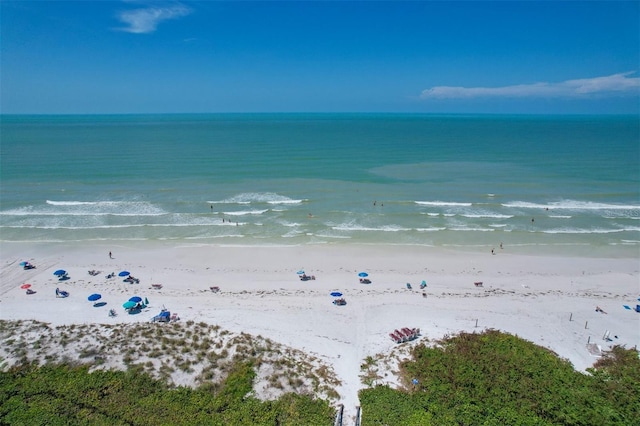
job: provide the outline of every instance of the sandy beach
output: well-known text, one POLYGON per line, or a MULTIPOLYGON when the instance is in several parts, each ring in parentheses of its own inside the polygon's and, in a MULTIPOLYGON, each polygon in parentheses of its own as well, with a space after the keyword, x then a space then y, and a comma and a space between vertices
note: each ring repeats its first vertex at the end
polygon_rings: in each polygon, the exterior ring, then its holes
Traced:
MULTIPOLYGON (((420 341, 431 341, 462 331, 503 330, 548 348, 572 363, 577 370, 585 370, 597 360, 598 351, 615 345, 640 346, 640 314, 632 310, 640 301, 640 266, 637 258, 551 257, 511 253, 508 247, 496 249, 496 254, 405 246, 378 246, 227 247, 183 244, 77 245, 10 243, 2 246, 0 280, 0 320, 37 320, 56 325, 87 324, 145 324, 164 307, 178 314, 180 321, 203 322, 234 333, 246 333, 300 351, 331 367, 341 383, 336 389, 347 413, 352 414, 358 404, 358 390, 362 388, 361 369, 365 357, 399 353, 420 341), (419 328, 422 336, 415 341, 397 345, 388 334, 401 327, 419 328), (134 295, 149 299, 149 308, 136 315, 128 315, 121 305, 134 295), (117 274, 125 269, 141 281, 137 284, 127 284, 117 274), (340 291, 348 304, 336 307, 330 292, 340 291), (67 270, 70 279, 60 282, 52 273, 58 269, 67 270), (99 292, 103 306, 95 307, 86 297, 99 292), (302 282, 296 273, 301 269, 316 279, 302 282), (33 263, 37 269, 25 270, 18 264, 24 260, 33 263), (55 288, 70 292, 69 298, 56 298, 55 288), (359 283, 358 273, 367 272, 370 284, 359 283), (36 293, 29 295, 20 287, 27 282, 36 293), (109 309, 116 309, 118 316, 109 318, 109 309), (97 276, 88 275, 89 270, 101 271, 97 276), (428 287, 419 289, 423 279, 428 287), (115 271, 115 279, 105 276, 115 271), (220 292, 209 290, 216 285, 220 292)), ((375 383, 396 383, 391 367, 375 383)), ((7 351, 1 356, 11 362, 7 351)))

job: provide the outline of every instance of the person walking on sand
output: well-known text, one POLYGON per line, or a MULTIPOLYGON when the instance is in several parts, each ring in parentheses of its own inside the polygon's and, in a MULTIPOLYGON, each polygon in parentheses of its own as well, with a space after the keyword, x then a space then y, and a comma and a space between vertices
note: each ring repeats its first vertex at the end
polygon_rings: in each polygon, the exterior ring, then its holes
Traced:
POLYGON ((112 253, 110 250, 109 254, 109 258, 112 259, 113 259, 112 253))

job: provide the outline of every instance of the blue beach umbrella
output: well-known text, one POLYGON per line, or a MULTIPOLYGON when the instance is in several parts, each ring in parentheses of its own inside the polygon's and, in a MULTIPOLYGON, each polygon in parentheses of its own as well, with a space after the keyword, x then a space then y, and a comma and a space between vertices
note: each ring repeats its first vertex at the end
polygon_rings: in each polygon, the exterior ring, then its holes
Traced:
POLYGON ((357 275, 360 277, 367 277, 368 275, 369 274, 365 272, 361 272, 357 275))
POLYGON ((129 276, 130 274, 130 272, 128 271, 122 271, 118 274, 120 277, 129 276))
POLYGON ((341 297, 342 295, 342 293, 338 292, 333 292, 332 291, 331 296, 336 297, 341 297))
POLYGON ((304 275, 305 273, 305 271, 304 270, 301 270, 297 271, 297 274, 300 275, 304 275))
POLYGON ((138 303, 142 301, 142 298, 138 296, 134 296, 129 299, 130 302, 138 303))
POLYGON ((19 265, 23 267, 27 265, 29 263, 26 261, 24 261, 19 264, 19 265))
POLYGON ((101 296, 100 294, 91 294, 88 298, 88 300, 93 302, 98 300, 102 297, 101 296))
POLYGON ((53 274, 56 276, 61 276, 66 274, 66 271, 61 269, 60 270, 56 270, 53 274))

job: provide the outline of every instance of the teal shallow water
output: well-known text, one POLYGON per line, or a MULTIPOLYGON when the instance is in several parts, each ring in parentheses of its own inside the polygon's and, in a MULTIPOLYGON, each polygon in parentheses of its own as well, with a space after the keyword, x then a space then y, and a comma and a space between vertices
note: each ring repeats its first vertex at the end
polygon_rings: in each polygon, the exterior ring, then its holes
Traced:
POLYGON ((602 249, 633 257, 640 252, 640 141, 638 117, 600 116, 454 116, 365 114, 224 114, 216 115, 30 116, 2 116, 0 241, 70 241, 177 240, 207 244, 274 245, 367 243, 376 244, 410 244, 465 248, 492 247, 502 244, 538 250, 559 249, 575 253, 602 249))

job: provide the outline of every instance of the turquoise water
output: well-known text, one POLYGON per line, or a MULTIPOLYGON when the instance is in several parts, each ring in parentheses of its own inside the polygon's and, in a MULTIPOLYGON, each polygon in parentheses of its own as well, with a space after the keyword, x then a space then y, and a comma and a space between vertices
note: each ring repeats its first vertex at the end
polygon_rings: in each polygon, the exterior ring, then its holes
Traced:
POLYGON ((542 248, 581 252, 604 249, 634 256, 640 252, 640 140, 638 116, 542 116, 334 114, 219 114, 209 115, 1 116, 0 241, 64 241, 175 240, 206 244, 275 245, 378 243, 490 249, 501 244, 535 250, 542 248))

